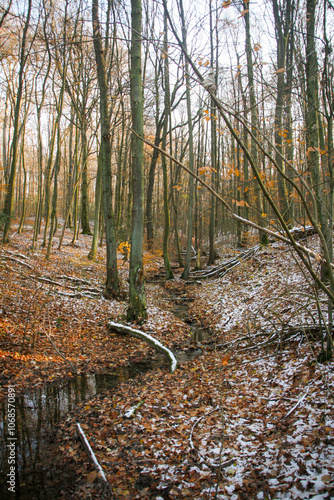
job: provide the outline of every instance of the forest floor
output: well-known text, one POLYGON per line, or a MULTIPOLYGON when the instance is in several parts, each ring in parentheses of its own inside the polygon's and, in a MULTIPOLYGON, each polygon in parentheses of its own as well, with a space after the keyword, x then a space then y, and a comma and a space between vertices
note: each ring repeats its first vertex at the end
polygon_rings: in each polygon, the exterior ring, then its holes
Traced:
MULTIPOLYGON (((142 326, 132 325, 153 336, 183 359, 175 373, 171 374, 167 363, 137 376, 76 406, 57 426, 49 459, 55 472, 61 470, 61 477, 50 478, 49 491, 54 491, 52 481, 59 483, 59 494, 45 498, 74 499, 100 498, 165 500, 170 499, 334 499, 334 361, 318 364, 316 358, 321 348, 317 327, 317 308, 312 289, 286 245, 276 243, 258 250, 252 258, 239 264, 222 277, 184 281, 180 279, 181 269, 175 269, 175 279, 167 282, 163 279, 161 255, 145 253, 145 267, 148 320, 142 326), (110 490, 106 490, 76 432, 76 422, 79 422, 106 476, 110 490), (192 336, 190 320, 211 331, 209 338, 196 341, 192 336), (186 308, 183 318, 176 315, 176 306, 181 301, 186 308), (197 356, 184 361, 182 353, 194 352, 197 356), (130 419, 127 412, 137 404, 141 405, 130 419)), ((8 385, 14 385, 18 393, 81 372, 101 372, 156 356, 153 350, 146 342, 108 330, 107 321, 124 322, 127 300, 107 301, 102 296, 105 273, 103 248, 95 262, 87 260, 91 238, 81 235, 75 246, 70 245, 71 235, 67 233, 61 251, 54 249, 50 261, 45 261, 45 249, 30 250, 31 230, 20 235, 12 234, 11 243, 0 249, 0 380, 2 401, 6 401, 8 385)), ((123 292, 126 298, 128 265, 119 254, 119 266, 123 292)), ((220 248, 220 262, 227 261, 239 252, 220 248)), ((316 246, 315 237, 310 237, 307 244, 316 246)))

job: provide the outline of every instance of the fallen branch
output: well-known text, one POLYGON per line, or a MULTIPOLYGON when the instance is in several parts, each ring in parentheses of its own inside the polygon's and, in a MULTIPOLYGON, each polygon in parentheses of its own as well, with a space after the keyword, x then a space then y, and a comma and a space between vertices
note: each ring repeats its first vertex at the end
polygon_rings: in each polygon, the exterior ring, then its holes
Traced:
POLYGON ((25 262, 20 259, 6 253, 7 254, 3 254, 3 258, 8 259, 21 265, 26 267, 31 270, 33 269, 33 266, 25 262))
POLYGON ((196 450, 192 440, 193 433, 195 428, 199 423, 201 420, 205 418, 209 415, 220 409, 219 405, 212 410, 198 418, 193 425, 191 431, 189 438, 190 447, 194 450, 200 455, 200 453, 196 450))
POLYGON ((225 468, 237 461, 234 457, 226 462, 222 463, 218 465, 212 464, 206 460, 205 459, 202 455, 195 447, 192 440, 193 433, 195 428, 199 423, 200 421, 220 409, 220 406, 218 406, 211 410, 197 419, 193 425, 191 431, 189 438, 189 441, 191 449, 198 455, 202 463, 206 464, 205 465, 213 470, 217 470, 219 468, 225 468))
POLYGON ((307 396, 309 389, 309 387, 306 392, 298 401, 294 406, 294 407, 290 409, 290 411, 280 420, 284 420, 287 419, 290 414, 296 409, 305 398, 307 396))
POLYGON ((177 361, 174 355, 171 351, 152 336, 141 331, 128 326, 112 322, 108 322, 108 327, 111 329, 121 333, 128 334, 145 341, 155 348, 157 350, 161 352, 169 358, 170 362, 170 367, 172 374, 176 370, 177 366, 177 361))
POLYGON ((236 366, 253 363, 253 362, 257 361, 271 358, 275 356, 276 356, 276 352, 266 356, 261 356, 257 358, 254 358, 249 360, 237 362, 230 364, 227 365, 226 368, 229 369, 236 366))
POLYGON ((205 270, 193 271, 190 275, 190 279, 205 279, 210 278, 223 277, 230 270, 241 263, 241 261, 244 261, 250 258, 260 249, 260 245, 256 245, 256 246, 241 253, 238 256, 234 257, 228 261, 218 265, 218 266, 211 267, 205 270))
POLYGON ((73 287, 68 284, 59 282, 43 276, 32 276, 32 274, 29 278, 34 281, 38 281, 42 283, 46 283, 55 287, 65 288, 74 292, 68 293, 57 290, 56 291, 59 295, 63 295, 72 298, 95 298, 102 295, 102 290, 100 291, 94 287, 88 288, 83 286, 79 291, 77 287, 73 287))
POLYGON ((9 254, 15 257, 19 257, 23 259, 24 260, 29 260, 31 263, 31 259, 25 255, 24 254, 12 251, 4 247, 2 247, 1 250, 7 254, 9 254))
POLYGON ((57 277, 57 279, 61 279, 74 282, 75 283, 81 283, 85 285, 92 286, 90 282, 88 280, 79 278, 77 277, 69 276, 65 275, 61 275, 57 277))
POLYGON ((102 479, 105 483, 109 489, 110 487, 103 470, 96 457, 86 437, 84 432, 81 427, 81 426, 78 422, 76 425, 79 435, 86 450, 92 460, 97 471, 100 475, 102 479))
POLYGON ((82 293, 78 291, 78 292, 69 293, 65 292, 62 292, 58 290, 55 291, 58 295, 71 298, 87 298, 91 299, 99 297, 103 296, 102 295, 102 291, 100 292, 92 292, 82 293))

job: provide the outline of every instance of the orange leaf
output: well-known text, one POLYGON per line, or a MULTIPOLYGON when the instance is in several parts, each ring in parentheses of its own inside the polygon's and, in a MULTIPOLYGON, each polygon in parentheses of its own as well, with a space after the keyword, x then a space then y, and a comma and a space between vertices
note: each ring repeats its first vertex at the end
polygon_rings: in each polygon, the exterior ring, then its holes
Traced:
POLYGON ((227 355, 223 357, 222 360, 222 364, 223 366, 227 366, 228 364, 229 358, 230 360, 230 355, 227 355))
POLYGON ((198 173, 201 174, 208 172, 211 172, 212 170, 213 169, 209 166, 202 166, 204 167, 200 167, 198 170, 198 173))

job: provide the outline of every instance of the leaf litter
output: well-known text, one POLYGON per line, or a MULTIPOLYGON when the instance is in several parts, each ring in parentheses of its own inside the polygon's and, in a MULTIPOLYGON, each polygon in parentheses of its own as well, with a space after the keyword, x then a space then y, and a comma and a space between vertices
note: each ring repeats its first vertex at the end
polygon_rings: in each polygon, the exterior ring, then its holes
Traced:
MULTIPOLYGON (((187 284, 177 279, 162 286, 151 281, 146 286, 149 321, 141 328, 170 349, 188 349, 191 345, 189 326, 174 315, 170 297, 176 289, 189 297, 188 315, 214 332, 210 338, 197 344, 204 352, 201 356, 180 365, 173 375, 166 366, 138 376, 77 406, 58 426, 55 441, 54 467, 64 462, 77 478, 70 489, 59 493, 59 498, 103 498, 102 484, 76 434, 76 422, 80 423, 109 483, 114 498, 172 499, 177 498, 211 499, 328 499, 334 497, 334 455, 333 360, 318 366, 312 353, 320 351, 320 339, 308 336, 305 326, 314 327, 316 309, 310 297, 310 287, 285 245, 276 244, 258 252, 250 261, 243 262, 221 278, 187 284)), ((43 331, 51 326, 52 337, 61 352, 74 363, 78 371, 96 371, 154 355, 152 348, 140 340, 109 333, 106 325, 109 320, 118 321, 126 308, 126 302, 106 301, 102 298, 68 297, 57 294, 58 286, 27 279, 32 269, 4 258, 1 262, 1 342, 2 386, 13 382, 22 389, 32 382, 39 384, 71 373, 70 366, 57 355, 43 331), (39 300, 32 302, 33 293, 39 300)), ((15 236, 10 249, 27 257, 35 276, 49 276, 52 281, 62 275, 85 279, 96 288, 104 284, 103 258, 88 264, 85 258, 86 240, 81 238, 81 247, 64 246, 61 253, 54 252, 51 262, 45 262, 42 250, 32 257, 22 236, 15 236)), ((156 274, 162 259, 149 255, 146 274, 156 274)), ((126 283, 126 265, 121 265, 122 281, 126 283)))

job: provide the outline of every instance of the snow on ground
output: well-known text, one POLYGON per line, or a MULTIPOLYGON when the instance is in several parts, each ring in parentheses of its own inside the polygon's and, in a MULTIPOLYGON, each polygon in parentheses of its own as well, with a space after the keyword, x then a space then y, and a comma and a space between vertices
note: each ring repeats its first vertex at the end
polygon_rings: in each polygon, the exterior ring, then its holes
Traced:
MULTIPOLYGON (((223 500, 334 499, 334 363, 317 364, 310 346, 318 355, 321 341, 309 339, 309 343, 300 335, 287 343, 265 343, 276 334, 278 340, 283 329, 289 326, 318 324, 317 309, 310 287, 285 245, 275 244, 259 251, 250 261, 242 263, 220 279, 202 281, 200 285, 182 285, 193 300, 189 306, 188 314, 212 329, 215 334, 207 343, 201 342, 203 355, 182 365, 172 374, 166 369, 155 370, 128 381, 82 405, 60 425, 58 439, 59 447, 58 460, 73 467, 78 478, 70 494, 64 491, 63 499, 100 498, 97 481, 90 482, 87 478, 92 466, 76 437, 75 424, 80 423, 104 471, 116 498, 160 500, 187 498, 198 500, 217 498, 223 500), (131 418, 124 418, 133 407, 138 408, 131 418)), ((51 316, 53 337, 66 353, 66 332, 70 329, 75 332, 70 348, 77 358, 92 344, 98 358, 125 364, 129 357, 151 353, 147 344, 136 339, 125 341, 106 332, 107 319, 118 320, 125 310, 126 302, 58 297, 54 293, 48 302, 39 301, 45 329, 51 316)), ((174 316, 167 294, 155 282, 146 285, 149 319, 142 329, 171 349, 189 347, 189 326, 174 316)), ((15 282, 6 287, 23 307, 13 307, 10 296, 2 301, 4 319, 12 325, 25 324, 29 308, 28 287, 15 291, 15 282)), ((74 261, 81 266, 82 260, 75 249, 66 246, 63 254, 54 252, 52 266, 44 265, 53 280, 60 274, 72 274, 74 261), (72 264, 63 259, 64 254, 71 256, 72 264)), ((80 276, 93 282, 97 275, 101 284, 103 263, 88 264, 80 276)), ((8 328, 9 339, 18 337, 18 331, 8 328)), ((45 347, 52 353, 52 346, 44 339, 45 347)), ((120 277, 126 282, 125 265, 120 277)), ((182 281, 175 279, 175 287, 182 281)))
MULTIPOLYGON (((200 345, 211 348, 203 351, 203 355, 183 365, 172 376, 166 369, 149 373, 122 385, 113 393, 92 401, 90 410, 84 409, 76 417, 85 421, 90 438, 98 449, 97 456, 105 471, 113 491, 120 498, 168 499, 189 498, 197 500, 217 498, 222 500, 265 499, 334 499, 334 408, 333 401, 334 379, 333 361, 319 365, 312 354, 320 352, 320 342, 300 337, 283 344, 262 344, 271 332, 278 331, 285 325, 313 324, 316 312, 307 283, 284 245, 276 245, 260 251, 250 262, 242 263, 222 278, 183 287, 191 298, 189 314, 212 328, 217 335, 200 345), (125 419, 124 414, 139 402, 143 401, 132 419, 125 419), (96 426, 96 414, 100 415, 96 426)), ((145 329, 151 331, 155 329, 158 336, 167 332, 168 343, 173 333, 172 313, 167 301, 163 312, 165 298, 162 294, 158 305, 150 304, 150 318, 145 329), (162 320, 163 329, 157 326, 162 320)), ((176 337, 181 321, 175 320, 176 337)), ((182 286, 177 280, 169 288, 182 286)))
MULTIPOLYGON (((219 332, 242 331, 246 333, 258 332, 260 328, 264 331, 279 332, 284 327, 298 325, 311 325, 318 324, 318 316, 316 303, 311 285, 306 282, 304 275, 292 256, 289 248, 282 244, 276 244, 262 249, 249 261, 243 262, 223 277, 219 279, 203 281, 199 291, 196 291, 197 300, 195 300, 189 312, 219 332)), ((325 303, 325 298, 320 293, 320 300, 325 303)))

